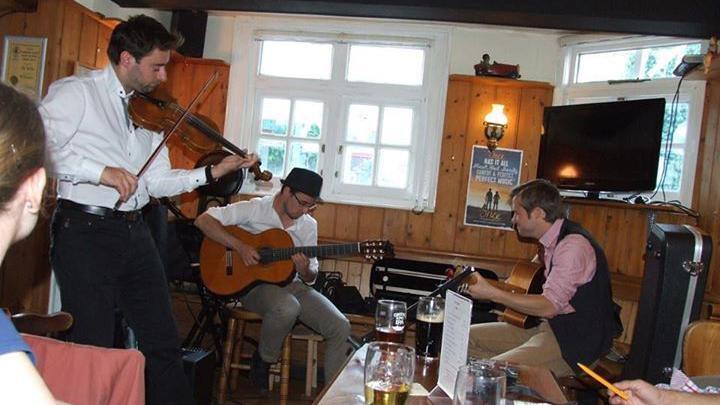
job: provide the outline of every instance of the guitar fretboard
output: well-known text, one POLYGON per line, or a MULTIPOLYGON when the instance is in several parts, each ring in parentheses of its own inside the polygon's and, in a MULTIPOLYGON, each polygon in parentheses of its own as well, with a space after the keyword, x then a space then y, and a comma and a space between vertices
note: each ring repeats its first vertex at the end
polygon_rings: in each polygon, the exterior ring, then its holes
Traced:
POLYGON ((322 257, 335 256, 352 255, 360 252, 360 242, 355 243, 313 246, 305 246, 285 248, 262 248, 258 250, 261 257, 261 262, 266 263, 290 259, 293 254, 302 253, 309 257, 322 257))

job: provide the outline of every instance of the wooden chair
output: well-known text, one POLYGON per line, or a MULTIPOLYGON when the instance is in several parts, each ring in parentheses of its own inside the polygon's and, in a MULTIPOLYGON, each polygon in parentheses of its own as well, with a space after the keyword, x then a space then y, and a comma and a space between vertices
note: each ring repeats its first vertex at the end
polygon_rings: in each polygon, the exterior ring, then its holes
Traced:
MULTIPOLYGON (((247 322, 262 322, 262 317, 256 313, 240 308, 234 308, 229 310, 225 342, 223 348, 223 363, 218 385, 218 392, 217 399, 219 404, 223 404, 226 398, 228 385, 228 376, 230 384, 233 389, 237 389, 238 370, 250 370, 249 356, 242 354, 245 330, 247 322)), ((288 399, 291 351, 291 334, 287 335, 284 340, 281 358, 278 366, 271 367, 271 373, 280 373, 280 404, 285 405, 288 399)))
POLYGON ((73 325, 73 317, 69 313, 60 311, 51 314, 19 313, 11 316, 11 319, 16 329, 21 333, 44 336, 55 337, 58 333, 66 331, 73 325))
POLYGON ((690 377, 709 375, 720 375, 720 363, 717 362, 720 357, 720 321, 706 320, 692 322, 688 327, 685 333, 683 345, 683 372, 690 377))

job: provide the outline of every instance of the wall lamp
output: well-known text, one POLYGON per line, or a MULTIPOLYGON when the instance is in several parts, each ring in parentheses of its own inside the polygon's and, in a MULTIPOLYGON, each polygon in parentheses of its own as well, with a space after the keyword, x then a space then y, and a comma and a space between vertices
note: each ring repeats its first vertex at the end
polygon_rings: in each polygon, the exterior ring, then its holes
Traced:
POLYGON ((503 137, 505 129, 506 129, 508 120, 503 111, 505 106, 501 104, 492 104, 492 111, 484 117, 485 135, 488 140, 488 144, 487 145, 490 153, 493 153, 497 146, 498 141, 503 137))

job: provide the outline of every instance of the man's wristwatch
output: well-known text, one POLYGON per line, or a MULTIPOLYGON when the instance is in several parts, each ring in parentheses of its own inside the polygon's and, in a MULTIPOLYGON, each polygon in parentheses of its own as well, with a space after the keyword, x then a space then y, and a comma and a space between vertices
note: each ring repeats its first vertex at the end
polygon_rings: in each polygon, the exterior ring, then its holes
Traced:
POLYGON ((205 168, 205 172, 207 183, 209 184, 215 181, 215 180, 212 174, 212 169, 213 165, 207 165, 205 168))

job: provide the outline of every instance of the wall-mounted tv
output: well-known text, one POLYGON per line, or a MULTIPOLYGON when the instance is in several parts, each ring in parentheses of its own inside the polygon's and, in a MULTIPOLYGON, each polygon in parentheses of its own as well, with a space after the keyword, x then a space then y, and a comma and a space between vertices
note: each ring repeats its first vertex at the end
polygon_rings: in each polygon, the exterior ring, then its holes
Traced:
POLYGON ((665 106, 664 98, 546 107, 544 111, 544 133, 541 138, 537 178, 545 178, 557 185, 560 189, 589 191, 595 195, 599 192, 633 192, 654 190, 656 183, 665 106))

